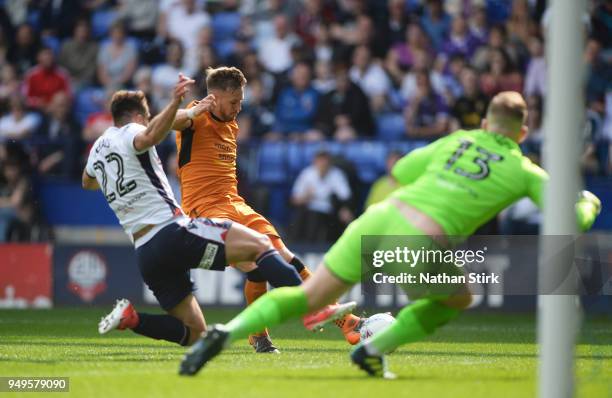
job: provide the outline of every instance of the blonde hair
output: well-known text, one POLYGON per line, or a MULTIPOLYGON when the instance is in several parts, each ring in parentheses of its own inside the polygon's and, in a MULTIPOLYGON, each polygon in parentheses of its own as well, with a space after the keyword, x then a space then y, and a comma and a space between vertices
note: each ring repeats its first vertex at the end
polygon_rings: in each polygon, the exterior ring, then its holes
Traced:
POLYGON ((513 135, 519 133, 527 118, 527 106, 525 101, 520 93, 512 91, 506 91, 498 94, 492 99, 488 107, 486 117, 489 130, 506 135, 513 135))
POLYGON ((242 72, 238 68, 232 67, 221 67, 215 68, 209 67, 206 72, 206 83, 208 91, 215 89, 226 91, 233 91, 241 88, 246 85, 247 81, 242 72))

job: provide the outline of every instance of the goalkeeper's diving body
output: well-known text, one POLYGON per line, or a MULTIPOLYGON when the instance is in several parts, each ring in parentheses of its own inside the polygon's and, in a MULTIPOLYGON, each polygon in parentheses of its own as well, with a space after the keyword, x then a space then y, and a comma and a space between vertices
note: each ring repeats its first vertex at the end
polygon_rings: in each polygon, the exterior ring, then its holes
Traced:
MULTIPOLYGON (((181 363, 180 374, 193 375, 225 347, 253 332, 317 310, 333 302, 361 279, 361 235, 388 235, 420 236, 442 247, 448 247, 449 238, 455 236, 467 237, 501 210, 522 197, 529 197, 542 208, 544 186, 548 178, 546 172, 522 155, 519 144, 527 135, 526 119, 527 113, 525 101, 518 92, 502 92, 492 99, 480 130, 458 131, 410 153, 398 162, 391 172, 401 187, 383 202, 371 207, 348 227, 339 239, 324 256, 323 264, 317 268, 313 276, 300 286, 279 288, 269 292, 225 325, 216 325, 192 347, 181 363)), ((398 313, 395 321, 391 326, 361 343, 351 352, 351 360, 372 377, 393 377, 386 369, 385 353, 391 352, 401 345, 421 340, 454 318, 470 305, 472 297, 467 285, 459 284, 442 294, 402 285, 412 302, 398 313)), ((600 200, 589 192, 583 192, 575 206, 578 226, 584 231, 590 228, 601 208, 600 200)))

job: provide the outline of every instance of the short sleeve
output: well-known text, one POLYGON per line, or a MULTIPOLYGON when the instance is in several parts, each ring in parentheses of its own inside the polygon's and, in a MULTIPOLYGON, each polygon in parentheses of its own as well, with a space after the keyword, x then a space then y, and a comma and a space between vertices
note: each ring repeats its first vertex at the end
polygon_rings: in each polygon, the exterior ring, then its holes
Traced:
POLYGON ((144 150, 139 152, 135 150, 134 144, 134 140, 137 135, 142 132, 146 130, 145 126, 135 123, 130 123, 124 127, 124 129, 121 133, 122 142, 124 147, 127 151, 139 154, 146 152, 148 148, 144 150))
POLYGON ((94 164, 95 160, 94 149, 96 147, 97 141, 92 147, 89 154, 85 168, 85 171, 87 175, 91 178, 96 178, 95 173, 94 164))

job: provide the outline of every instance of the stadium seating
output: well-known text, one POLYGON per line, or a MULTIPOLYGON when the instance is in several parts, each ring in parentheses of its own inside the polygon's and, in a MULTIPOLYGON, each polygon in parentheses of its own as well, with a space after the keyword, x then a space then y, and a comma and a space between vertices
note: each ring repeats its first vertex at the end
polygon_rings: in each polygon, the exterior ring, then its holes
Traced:
POLYGON ((215 37, 215 40, 226 40, 233 39, 235 33, 239 30, 241 22, 241 18, 239 13, 233 12, 219 12, 213 15, 211 24, 213 32, 213 37, 215 37))
POLYGON ((395 140, 399 140, 405 137, 405 122, 404 118, 401 114, 393 113, 385 113, 376 118, 377 132, 377 138, 384 141, 395 140))
POLYGON ((215 40, 213 44, 218 55, 223 59, 230 55, 233 51, 235 42, 234 37, 235 33, 239 30, 241 22, 240 14, 235 12, 220 12, 213 15, 211 24, 215 40))
POLYGON ((108 36, 109 29, 117 17, 116 11, 109 9, 103 9, 93 13, 91 21, 92 23, 92 33, 94 37, 99 39, 104 38, 108 36))
POLYGON ((75 101, 74 108, 75 115, 78 121, 83 125, 89 115, 103 110, 105 95, 103 88, 87 87, 78 91, 75 101))
POLYGON ((281 184, 286 183, 289 176, 287 165, 286 149, 287 145, 283 142, 270 142, 262 145, 259 151, 257 159, 258 167, 258 182, 265 184, 281 184))
POLYGON ((378 141, 364 141, 351 143, 345 147, 343 153, 344 157, 355 165, 359 177, 362 182, 371 183, 384 173, 385 169, 385 161, 387 149, 383 143, 378 141))

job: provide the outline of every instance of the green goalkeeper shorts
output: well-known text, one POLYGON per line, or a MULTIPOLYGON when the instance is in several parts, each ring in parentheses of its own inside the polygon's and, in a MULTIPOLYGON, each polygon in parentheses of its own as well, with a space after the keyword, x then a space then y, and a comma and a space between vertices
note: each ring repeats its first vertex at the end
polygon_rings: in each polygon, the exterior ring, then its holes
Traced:
MULTIPOLYGON (((363 214, 349 225, 337 242, 331 247, 324 257, 324 264, 336 277, 351 285, 361 282, 364 274, 379 270, 361 260, 366 258, 367 254, 377 249, 389 249, 397 246, 400 241, 402 246, 417 250, 421 248, 432 250, 445 250, 431 238, 412 225, 398 209, 391 203, 385 201, 371 207, 363 214), (367 236, 363 241, 368 247, 362 248, 362 236, 367 236)), ((462 275, 463 271, 451 263, 419 263, 412 267, 402 264, 394 264, 379 269, 388 276, 406 272, 417 275, 424 272, 431 273, 445 273, 451 275, 462 275)), ((412 298, 429 297, 433 296, 444 297, 456 290, 459 286, 437 285, 425 285, 416 283, 411 285, 403 284, 399 286, 412 298)))

